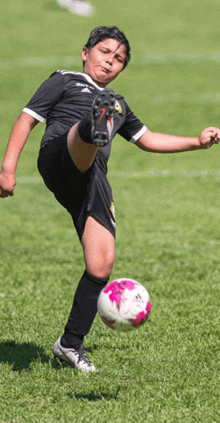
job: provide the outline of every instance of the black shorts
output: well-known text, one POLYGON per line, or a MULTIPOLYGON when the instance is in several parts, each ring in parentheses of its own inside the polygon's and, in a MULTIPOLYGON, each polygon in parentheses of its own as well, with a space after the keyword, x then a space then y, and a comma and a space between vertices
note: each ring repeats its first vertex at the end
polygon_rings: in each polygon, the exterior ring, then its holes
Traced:
POLYGON ((97 156, 91 168, 84 173, 81 173, 74 164, 69 154, 67 147, 67 133, 62 136, 51 140, 41 147, 38 159, 38 168, 46 185, 52 192, 61 205, 66 208, 71 215, 78 235, 81 241, 87 216, 91 215, 105 227, 115 236, 115 228, 114 205, 112 195, 112 191, 106 176, 106 166, 101 166, 102 158, 97 156))

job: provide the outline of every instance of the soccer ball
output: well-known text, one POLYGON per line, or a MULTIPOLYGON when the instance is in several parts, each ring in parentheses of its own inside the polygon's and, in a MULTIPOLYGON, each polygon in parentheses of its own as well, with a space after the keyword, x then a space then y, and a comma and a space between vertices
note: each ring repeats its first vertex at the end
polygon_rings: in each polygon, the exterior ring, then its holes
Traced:
POLYGON ((123 332, 138 328, 143 325, 149 316, 151 308, 150 296, 145 287, 138 282, 132 279, 120 278, 122 279, 117 279, 107 284, 100 294, 98 300, 98 312, 103 322, 112 329, 123 332))

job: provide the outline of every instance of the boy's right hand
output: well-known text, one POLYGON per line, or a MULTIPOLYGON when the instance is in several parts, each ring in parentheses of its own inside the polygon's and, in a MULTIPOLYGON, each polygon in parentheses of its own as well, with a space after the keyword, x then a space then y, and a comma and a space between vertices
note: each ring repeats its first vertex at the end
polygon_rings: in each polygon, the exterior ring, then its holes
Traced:
POLYGON ((14 188, 16 184, 16 179, 14 173, 7 173, 3 171, 1 171, 0 176, 0 198, 4 198, 9 196, 13 196, 14 194, 14 188))

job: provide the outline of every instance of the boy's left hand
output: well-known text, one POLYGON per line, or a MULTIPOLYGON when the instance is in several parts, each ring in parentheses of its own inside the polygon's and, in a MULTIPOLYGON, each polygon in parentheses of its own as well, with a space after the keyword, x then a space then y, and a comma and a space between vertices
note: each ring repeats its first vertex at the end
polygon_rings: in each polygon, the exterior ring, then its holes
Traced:
POLYGON ((208 127, 202 131, 199 137, 200 144, 201 148, 209 148, 214 144, 218 144, 220 139, 220 129, 218 128, 212 127, 208 127))

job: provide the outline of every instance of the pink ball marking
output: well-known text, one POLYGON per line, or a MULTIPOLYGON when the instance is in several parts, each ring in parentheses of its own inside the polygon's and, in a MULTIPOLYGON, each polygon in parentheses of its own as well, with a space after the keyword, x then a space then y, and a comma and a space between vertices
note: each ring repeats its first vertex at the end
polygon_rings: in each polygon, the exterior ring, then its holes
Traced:
POLYGON ((147 304, 146 308, 147 316, 149 317, 152 306, 150 301, 148 301, 147 304))
POLYGON ((104 316, 100 316, 102 320, 105 324, 107 326, 114 330, 115 330, 115 327, 113 326, 115 322, 115 320, 111 321, 108 321, 104 316))
POLYGON ((144 310, 137 315, 135 319, 130 320, 131 322, 133 327, 138 328, 143 325, 146 321, 150 314, 151 307, 151 303, 152 302, 148 301, 146 307, 146 313, 144 310))
POLYGON ((104 290, 104 293, 107 293, 112 292, 109 294, 109 298, 111 302, 115 302, 118 308, 119 308, 121 302, 126 300, 126 298, 124 294, 125 289, 132 290, 135 288, 135 282, 128 280, 124 279, 126 280, 122 280, 119 282, 116 280, 109 283, 104 290))

